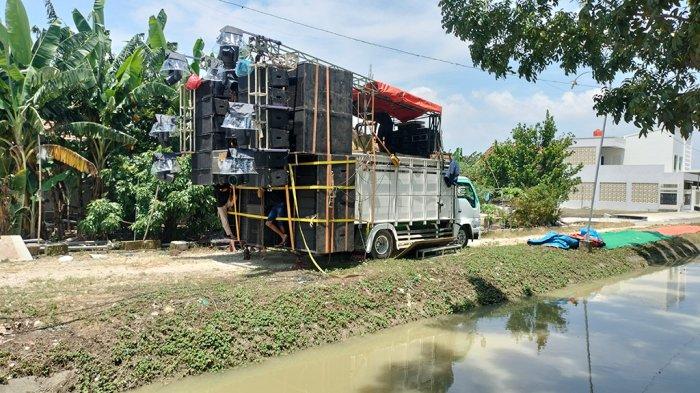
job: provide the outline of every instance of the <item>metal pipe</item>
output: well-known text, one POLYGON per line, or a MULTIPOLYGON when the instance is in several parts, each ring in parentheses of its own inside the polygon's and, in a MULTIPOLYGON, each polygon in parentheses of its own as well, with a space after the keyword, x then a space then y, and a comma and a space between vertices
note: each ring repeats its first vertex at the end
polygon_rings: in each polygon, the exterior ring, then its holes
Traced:
POLYGON ((600 140, 599 148, 597 158, 595 175, 594 180, 590 207, 587 228, 585 239, 586 245, 590 240, 590 231, 591 227, 593 210, 599 175, 599 169, 600 171, 602 152, 603 144, 605 136, 607 120, 607 113, 604 118, 602 133, 600 140))

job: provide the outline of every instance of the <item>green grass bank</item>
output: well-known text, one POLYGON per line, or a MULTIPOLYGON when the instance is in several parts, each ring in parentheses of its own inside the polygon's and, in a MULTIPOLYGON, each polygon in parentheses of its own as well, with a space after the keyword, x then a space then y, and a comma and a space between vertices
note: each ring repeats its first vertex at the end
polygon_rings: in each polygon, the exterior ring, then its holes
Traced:
POLYGON ((21 289, 2 289, 0 304, 0 324, 12 330, 0 346, 0 383, 8 383, 27 376, 50 376, 62 371, 60 390, 122 391, 159 380, 246 365, 271 357, 376 331, 423 318, 470 310, 475 307, 544 293, 567 286, 627 273, 656 264, 679 263, 700 253, 700 233, 671 239, 635 248, 588 252, 559 250, 523 245, 466 249, 457 254, 426 260, 402 260, 370 261, 354 267, 336 268, 327 277, 311 271, 259 272, 227 279, 188 279, 158 284, 108 284, 83 280, 38 283, 21 289))

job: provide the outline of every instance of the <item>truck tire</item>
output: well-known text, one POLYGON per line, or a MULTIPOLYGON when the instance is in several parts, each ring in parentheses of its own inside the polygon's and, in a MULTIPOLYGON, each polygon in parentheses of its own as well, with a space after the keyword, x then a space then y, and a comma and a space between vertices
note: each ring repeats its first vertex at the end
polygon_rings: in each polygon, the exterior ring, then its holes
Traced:
POLYGON ((374 237, 372 241, 371 251, 370 251, 372 258, 377 259, 384 259, 388 258, 393 254, 394 250, 394 239, 392 234, 389 230, 383 229, 377 232, 374 237))
POLYGON ((471 237, 471 232, 470 228, 466 225, 460 227, 458 231, 455 243, 461 246, 462 247, 466 247, 471 237))

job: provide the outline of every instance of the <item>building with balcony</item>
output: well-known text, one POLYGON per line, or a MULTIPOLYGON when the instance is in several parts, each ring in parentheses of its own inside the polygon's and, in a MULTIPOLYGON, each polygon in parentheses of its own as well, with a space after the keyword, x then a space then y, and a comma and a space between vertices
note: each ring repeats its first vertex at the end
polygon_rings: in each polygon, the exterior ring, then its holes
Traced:
MULTIPOLYGON (((638 133, 619 137, 605 137, 602 149, 599 183, 596 193, 594 208, 598 210, 617 212, 642 212, 695 210, 696 205, 700 205, 700 170, 691 170, 692 152, 692 141, 666 132, 651 132, 645 137, 639 137, 638 133)), ((584 164, 579 174, 581 183, 561 206, 566 209, 590 209, 600 138, 594 135, 593 137, 576 138, 571 148, 572 153, 568 160, 573 164, 584 164)))

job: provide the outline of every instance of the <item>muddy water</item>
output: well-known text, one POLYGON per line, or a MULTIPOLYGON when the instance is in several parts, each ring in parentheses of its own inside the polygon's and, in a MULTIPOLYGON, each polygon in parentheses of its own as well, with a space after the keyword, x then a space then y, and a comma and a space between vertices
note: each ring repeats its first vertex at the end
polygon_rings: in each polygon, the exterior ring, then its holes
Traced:
POLYGON ((145 388, 142 392, 462 392, 470 391, 631 392, 700 392, 700 260, 686 265, 661 270, 640 277, 625 279, 580 293, 573 290, 556 293, 557 297, 509 304, 465 315, 428 320, 337 344, 309 350, 254 366, 217 374, 209 374, 145 388))

